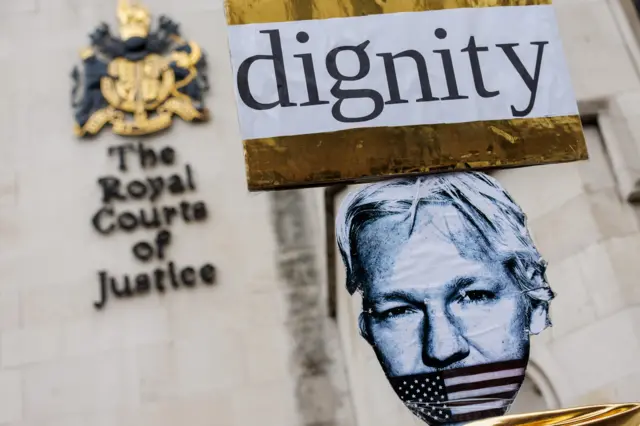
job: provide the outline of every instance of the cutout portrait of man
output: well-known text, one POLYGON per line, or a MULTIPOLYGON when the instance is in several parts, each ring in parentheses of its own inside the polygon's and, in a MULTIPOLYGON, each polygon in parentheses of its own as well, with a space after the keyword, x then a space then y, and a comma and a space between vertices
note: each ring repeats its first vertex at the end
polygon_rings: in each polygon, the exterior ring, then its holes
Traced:
POLYGON ((348 195, 340 207, 336 225, 337 242, 346 268, 346 285, 350 294, 361 293, 363 302, 359 322, 361 334, 372 347, 395 392, 413 413, 429 424, 456 424, 505 414, 521 386, 528 361, 530 335, 539 333, 550 325, 548 309, 554 295, 545 277, 546 264, 534 245, 526 226, 526 217, 520 208, 495 179, 479 172, 461 172, 391 180, 369 185, 348 195))

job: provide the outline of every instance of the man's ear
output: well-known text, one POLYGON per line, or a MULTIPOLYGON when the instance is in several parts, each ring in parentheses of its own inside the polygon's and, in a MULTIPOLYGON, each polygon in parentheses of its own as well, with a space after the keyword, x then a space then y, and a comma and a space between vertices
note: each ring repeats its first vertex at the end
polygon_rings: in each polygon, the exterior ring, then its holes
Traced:
POLYGON ((367 315, 363 312, 361 312, 358 318, 358 323, 361 336, 371 345, 373 346, 373 341, 370 334, 368 330, 368 324, 365 315, 367 315))
POLYGON ((536 335, 540 333, 549 326, 548 311, 548 303, 539 303, 530 311, 529 326, 529 330, 531 334, 536 335))

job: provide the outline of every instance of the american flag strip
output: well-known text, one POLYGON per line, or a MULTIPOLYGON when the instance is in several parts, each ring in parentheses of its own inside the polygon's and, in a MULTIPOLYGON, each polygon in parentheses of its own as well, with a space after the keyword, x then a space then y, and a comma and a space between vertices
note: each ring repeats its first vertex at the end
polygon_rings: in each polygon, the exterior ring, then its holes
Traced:
POLYGON ((526 360, 514 360, 503 362, 466 367, 425 374, 390 378, 392 386, 405 404, 418 416, 429 423, 441 424, 470 421, 504 415, 515 398, 523 380, 526 367, 526 360))

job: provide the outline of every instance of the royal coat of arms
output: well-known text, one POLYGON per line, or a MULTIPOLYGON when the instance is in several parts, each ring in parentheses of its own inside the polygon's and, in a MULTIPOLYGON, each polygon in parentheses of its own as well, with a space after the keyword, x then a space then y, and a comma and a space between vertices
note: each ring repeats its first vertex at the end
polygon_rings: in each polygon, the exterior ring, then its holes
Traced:
POLYGON ((79 66, 74 69, 72 75, 74 82, 72 101, 75 112, 75 133, 79 136, 96 135, 106 124, 111 124, 114 133, 122 135, 142 135, 154 133, 171 126, 174 114, 187 121, 206 121, 209 117, 208 110, 204 107, 203 96, 208 87, 205 71, 205 57, 199 46, 194 42, 182 40, 177 23, 164 16, 160 17, 157 31, 150 32, 151 18, 149 11, 142 5, 126 0, 119 0, 117 13, 120 26, 119 37, 113 36, 108 25, 104 22, 90 35, 91 46, 82 52, 82 71, 79 66))

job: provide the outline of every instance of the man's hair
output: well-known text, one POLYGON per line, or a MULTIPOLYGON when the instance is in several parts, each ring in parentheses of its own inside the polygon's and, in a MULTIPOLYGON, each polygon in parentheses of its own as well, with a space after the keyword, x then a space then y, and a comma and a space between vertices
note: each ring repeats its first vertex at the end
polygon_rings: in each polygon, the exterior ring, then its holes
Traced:
POLYGON ((455 208, 460 216, 464 232, 450 232, 449 238, 464 256, 475 259, 490 259, 501 262, 534 307, 541 303, 548 305, 554 296, 545 277, 546 263, 537 250, 527 230, 525 214, 510 196, 495 179, 478 172, 457 172, 417 177, 396 179, 369 185, 348 195, 341 205, 336 221, 336 233, 338 245, 346 268, 346 285, 350 294, 363 290, 357 244, 359 233, 371 222, 390 215, 404 215, 410 224, 409 236, 414 229, 418 210, 435 206, 447 206, 455 208))

